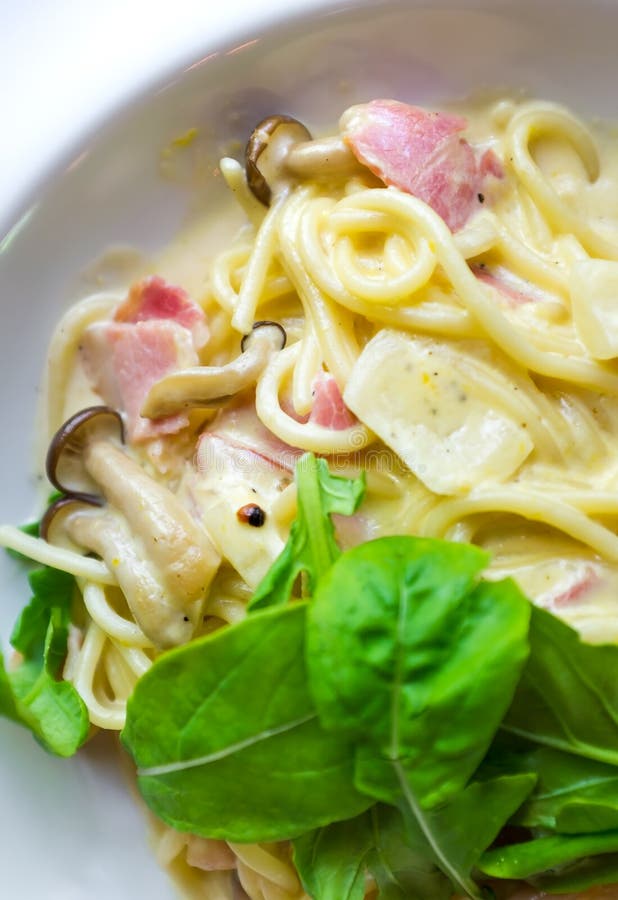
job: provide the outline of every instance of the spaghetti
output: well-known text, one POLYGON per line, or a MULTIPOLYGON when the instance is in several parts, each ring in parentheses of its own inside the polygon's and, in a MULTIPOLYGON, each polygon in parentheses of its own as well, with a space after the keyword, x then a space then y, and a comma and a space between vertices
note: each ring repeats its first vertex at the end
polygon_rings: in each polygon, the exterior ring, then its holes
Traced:
MULTIPOLYGON (((199 298, 209 333, 206 342, 197 341, 195 327, 174 321, 165 332, 177 354, 182 327, 195 338, 169 368, 224 367, 237 358, 239 341, 260 320, 274 320, 286 330, 287 346, 271 355, 251 388, 201 404, 188 387, 169 426, 130 441, 124 452, 203 526, 216 559, 196 635, 242 620, 251 593, 279 553, 295 513, 294 461, 306 449, 325 456, 344 475, 366 470, 368 490, 361 514, 338 528, 344 546, 386 534, 417 534, 478 543, 492 553, 489 577, 514 576, 531 598, 571 623, 592 643, 618 639, 618 365, 618 330, 613 309, 618 290, 618 156, 615 139, 593 132, 570 112, 548 102, 504 102, 470 110, 466 142, 453 116, 426 115, 426 142, 439 124, 458 136, 428 156, 403 162, 374 139, 365 106, 342 118, 336 166, 330 166, 317 141, 308 163, 282 157, 275 163, 289 175, 267 209, 254 198, 241 164, 225 158, 220 169, 249 221, 212 263, 208 292, 199 298), (446 222, 439 197, 451 190, 451 212, 471 183, 476 187, 455 227, 446 222), (253 529, 238 521, 235 512, 248 502, 259 504, 263 526, 253 529)), ((77 576, 82 602, 63 673, 83 698, 94 726, 114 730, 123 728, 127 697, 162 649, 136 613, 113 565, 83 554, 84 541, 56 547, 4 525, 1 544, 77 576)), ((48 438, 76 409, 103 401, 127 408, 126 388, 116 380, 112 388, 95 344, 102 339, 108 361, 125 340, 156 334, 146 313, 131 321, 118 316, 123 297, 102 294, 87 298, 68 312, 51 340, 48 387, 48 438)), ((196 897, 300 900, 304 895, 287 846, 228 844, 173 832, 159 823, 154 826, 157 857, 196 897)), ((380 100, 401 144, 409 137, 399 105, 380 100)), ((143 535, 135 537, 143 556, 151 552, 143 535)), ((166 372, 157 370, 154 380, 165 390, 166 372)), ((365 897, 377 896, 369 878, 365 897)))

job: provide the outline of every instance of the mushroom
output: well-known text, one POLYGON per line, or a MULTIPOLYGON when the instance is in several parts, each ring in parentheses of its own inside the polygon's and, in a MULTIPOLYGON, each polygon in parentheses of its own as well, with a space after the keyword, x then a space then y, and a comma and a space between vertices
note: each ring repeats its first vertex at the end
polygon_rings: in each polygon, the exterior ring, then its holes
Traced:
POLYGON ((272 198, 284 194, 294 183, 297 178, 339 175, 359 171, 362 167, 340 136, 314 140, 306 127, 296 119, 286 115, 271 115, 259 123, 251 134, 245 150, 245 166, 248 186, 257 199, 266 206, 270 205, 272 198))
POLYGON ((220 563, 220 557, 207 536, 172 492, 154 480, 114 442, 103 422, 118 415, 107 407, 95 407, 79 412, 63 424, 52 440, 48 456, 48 475, 53 483, 70 493, 52 506, 44 518, 44 534, 57 544, 60 534, 66 534, 77 544, 100 555, 117 578, 137 623, 152 642, 164 648, 189 640, 200 618, 205 594, 220 563), (95 485, 99 496, 74 488, 95 485))
POLYGON ((141 409, 141 416, 156 418, 172 414, 184 409, 198 407, 206 408, 219 406, 234 395, 254 384, 273 353, 282 349, 286 343, 286 332, 279 323, 268 321, 259 321, 254 324, 251 332, 243 337, 241 344, 241 354, 227 365, 215 367, 193 367, 173 373, 156 382, 150 390, 141 409))
POLYGON ((73 550, 77 546, 83 546, 83 542, 72 540, 70 525, 70 518, 74 512, 100 509, 103 505, 103 499, 87 495, 69 494, 60 496, 49 506, 40 520, 39 529, 39 536, 49 543, 59 547, 65 547, 73 550))
POLYGON ((86 441, 101 440, 124 442, 124 429, 121 415, 115 410, 106 406, 94 406, 80 410, 59 428, 51 440, 46 459, 46 470, 49 481, 60 492, 79 496, 90 502, 100 503, 100 490, 84 466, 82 457, 86 441))

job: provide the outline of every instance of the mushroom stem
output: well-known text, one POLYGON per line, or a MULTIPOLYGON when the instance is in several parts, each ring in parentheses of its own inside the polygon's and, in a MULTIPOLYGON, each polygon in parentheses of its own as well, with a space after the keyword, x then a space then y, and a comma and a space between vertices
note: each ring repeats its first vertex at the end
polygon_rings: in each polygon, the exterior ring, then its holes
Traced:
POLYGON ((125 519, 117 513, 109 509, 87 510, 82 506, 66 517, 65 528, 73 541, 98 553, 114 573, 127 599, 133 616, 148 638, 156 645, 162 647, 176 646, 190 639, 201 614, 202 596, 192 599, 183 598, 182 606, 178 605, 178 596, 171 594, 162 582, 160 571, 147 556, 141 541, 135 541, 125 519))
POLYGON ((67 536, 80 546, 97 552, 115 575, 137 623, 149 639, 159 646, 171 646, 189 640, 199 620, 207 590, 220 564, 220 557, 206 533, 194 520, 175 494, 154 480, 114 442, 111 435, 118 430, 119 416, 112 410, 104 407, 82 410, 63 424, 52 440, 48 457, 48 474, 53 483, 60 485, 67 494, 52 505, 42 520, 42 535, 56 545, 66 543, 67 536), (107 502, 103 506, 101 492, 107 502), (100 493, 91 494, 91 487, 100 493))
POLYGON ((99 484, 108 503, 122 513, 132 531, 138 538, 148 559, 154 563, 159 571, 162 584, 179 607, 203 597, 221 560, 206 534, 197 524, 172 492, 149 477, 141 467, 117 447, 105 441, 95 441, 86 445, 84 456, 84 464, 91 477, 99 484))
POLYGON ((251 133, 245 152, 245 164, 247 185, 255 197, 264 205, 269 206, 273 200, 282 198, 295 186, 297 179, 339 176, 367 170, 356 158, 340 136, 314 140, 305 126, 299 121, 285 115, 272 115, 260 122, 251 133))
POLYGON ((195 407, 217 407, 241 391, 255 384, 272 355, 285 344, 286 333, 280 325, 270 322, 259 322, 241 344, 243 351, 237 358, 225 366, 189 368, 169 375, 157 382, 151 389, 141 410, 141 416, 153 418, 170 415, 184 409, 195 407))
POLYGON ((314 178, 338 176, 360 172, 365 168, 357 159, 341 137, 333 136, 322 139, 317 139, 298 143, 291 148, 284 160, 284 165, 287 170, 299 178, 314 178))

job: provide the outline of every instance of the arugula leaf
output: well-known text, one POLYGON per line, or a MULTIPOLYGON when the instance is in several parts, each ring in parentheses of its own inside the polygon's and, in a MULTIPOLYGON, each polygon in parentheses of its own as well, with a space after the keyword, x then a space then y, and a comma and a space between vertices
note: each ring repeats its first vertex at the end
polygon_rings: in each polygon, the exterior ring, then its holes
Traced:
POLYGON ((367 812, 353 819, 334 823, 301 836, 294 841, 294 862, 305 891, 315 900, 363 900, 365 893, 365 879, 366 859, 374 847, 374 834, 371 815, 367 812))
POLYGON ((535 790, 513 819, 514 824, 567 834, 577 834, 618 829, 618 768, 544 747, 540 747, 527 754, 520 761, 508 760, 511 770, 516 765, 535 773, 538 779, 535 790))
POLYGON ((618 646, 585 644, 573 629, 545 610, 533 606, 530 627, 530 655, 512 704, 502 725, 504 730, 537 743, 618 766, 618 680, 615 674, 618 670, 618 646))
POLYGON ((475 862, 534 785, 534 776, 522 775, 466 786, 480 763, 512 699, 528 650, 527 639, 530 605, 512 581, 478 583, 478 577, 488 558, 478 548, 427 539, 403 537, 378 539, 347 551, 320 580, 308 611, 307 662, 311 687, 322 723, 327 729, 357 739, 356 784, 373 797, 400 806, 410 830, 417 832, 431 862, 437 864, 458 888, 476 897, 479 891, 469 875, 475 862))
POLYGON ((527 879, 590 856, 614 853, 618 852, 618 830, 614 830, 595 834, 577 835, 554 835, 490 850, 484 853, 478 865, 484 873, 500 878, 527 879))
POLYGON ((398 809, 378 803, 369 813, 372 823, 375 847, 368 855, 367 864, 378 885, 380 900, 425 900, 430 897, 434 900, 449 900, 452 893, 449 882, 435 864, 423 838, 414 840, 406 830, 404 820, 398 809))
POLYGON ((12 645, 22 654, 23 659, 15 669, 7 671, 0 653, 0 714, 28 728, 48 751, 61 756, 71 756, 87 737, 89 727, 88 710, 71 683, 57 680, 65 657, 74 584, 74 577, 48 567, 31 571, 29 578, 33 596, 18 619, 11 638, 12 645))
POLYGON ((452 892, 448 881, 432 861, 424 839, 407 842, 405 824, 401 814, 395 807, 377 804, 365 813, 351 820, 335 823, 302 836, 294 841, 294 861, 304 887, 313 900, 363 900, 366 890, 365 871, 370 870, 378 884, 380 900, 449 900, 452 892))
POLYGON ((538 873, 525 876, 538 887, 551 892, 576 891, 606 883, 618 881, 618 854, 606 853, 608 834, 618 834, 618 769, 612 766, 522 741, 510 749, 506 734, 502 734, 497 740, 482 768, 486 772, 525 770, 536 773, 538 782, 534 790, 511 820, 512 824, 521 825, 540 832, 539 837, 524 844, 501 848, 502 858, 497 850, 484 855, 480 866, 487 872, 489 866, 503 865, 505 873, 516 871, 515 866, 541 867, 538 873), (590 838, 586 846, 571 843, 574 838, 590 838), (556 832, 552 843, 546 841, 551 831, 556 832), (579 853, 585 851, 589 856, 580 858, 579 853))
POLYGON ((17 699, 15 695, 5 666, 3 654, 0 651, 0 713, 4 716, 19 724, 23 724, 30 728, 30 719, 27 708, 20 709, 17 699))
POLYGON ((361 503, 365 489, 365 475, 352 479, 332 475, 325 460, 306 453, 297 463, 296 474, 298 512, 285 547, 257 588, 249 604, 250 610, 285 604, 289 599, 296 579, 303 572, 307 576, 307 593, 311 595, 319 578, 328 569, 341 553, 335 538, 330 513, 352 515, 361 503))
POLYGON ((451 878, 455 886, 463 889, 476 898, 479 891, 470 876, 486 848, 493 842, 512 814, 518 808, 534 786, 535 779, 533 775, 522 774, 502 777, 486 781, 474 781, 444 805, 425 813, 426 828, 420 818, 407 825, 416 829, 418 839, 431 837, 430 850, 435 863, 451 878), (443 865, 446 857, 449 866, 443 865))
POLYGON ((306 603, 297 603, 280 608, 262 611, 240 623, 163 654, 138 682, 129 703, 122 739, 137 764, 139 789, 150 808, 170 825, 184 831, 236 841, 266 841, 292 838, 327 823, 352 817, 370 806, 371 801, 354 788, 352 750, 348 741, 326 733, 319 724, 307 683, 304 655, 306 603))
POLYGON ((482 759, 511 701, 527 652, 527 630, 531 606, 512 581, 476 583, 487 556, 477 548, 440 541, 408 537, 386 537, 359 546, 345 553, 320 580, 308 613, 307 658, 310 683, 321 720, 326 728, 373 744, 407 783, 420 806, 433 807, 464 787, 482 759))
MULTIPOLYGON (((378 761, 368 750, 358 756, 357 783, 360 789, 385 802, 397 805, 403 816, 406 826, 406 844, 416 850, 419 860, 425 860, 426 874, 431 876, 434 866, 446 875, 453 888, 473 898, 480 898, 479 888, 472 878, 472 872, 482 855, 534 787, 536 778, 532 773, 506 775, 491 779, 473 781, 463 790, 453 796, 445 803, 431 809, 423 809, 418 803, 410 787, 409 780, 398 765, 389 760, 378 761)), ((434 895, 420 892, 417 897, 421 900, 434 895)))
POLYGON ((618 883, 618 854, 605 854, 600 856, 589 857, 564 867, 559 871, 533 877, 529 879, 535 886, 551 894, 558 893, 585 891, 587 888, 618 883))

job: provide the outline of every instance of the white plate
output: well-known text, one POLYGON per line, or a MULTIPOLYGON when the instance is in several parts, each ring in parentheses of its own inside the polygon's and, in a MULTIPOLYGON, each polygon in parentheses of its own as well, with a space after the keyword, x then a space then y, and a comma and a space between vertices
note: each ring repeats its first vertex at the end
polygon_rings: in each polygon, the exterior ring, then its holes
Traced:
MULTIPOLYGON (((69 299, 76 275, 107 246, 124 242, 150 252, 172 239, 192 200, 187 189, 158 177, 159 152, 175 137, 196 125, 207 132, 206 144, 213 167, 221 144, 233 137, 244 140, 252 125, 268 112, 289 112, 311 125, 333 122, 350 102, 386 95, 430 105, 483 89, 522 88, 540 96, 568 103, 584 116, 618 116, 615 100, 618 3, 599 0, 495 0, 435 3, 410 2, 336 6, 260 30, 245 21, 234 38, 218 43, 213 36, 191 63, 116 115, 105 127, 90 135, 38 193, 35 205, 25 207, 0 246, 0 301, 2 305, 0 406, 4 420, 1 446, 2 520, 19 522, 29 518, 39 493, 34 475, 33 424, 38 385, 49 333, 69 299)), ((8 723, 0 723, 0 794, 2 801, 0 894, 32 900, 102 898, 165 900, 174 893, 147 853, 141 819, 110 760, 91 746, 75 760, 59 761, 44 754, 26 733, 8 723)), ((27 598, 17 566, 1 555, 0 576, 3 586, 0 627, 5 642, 16 614, 27 598)), ((215 203, 220 185, 213 178, 202 199, 215 203)))

